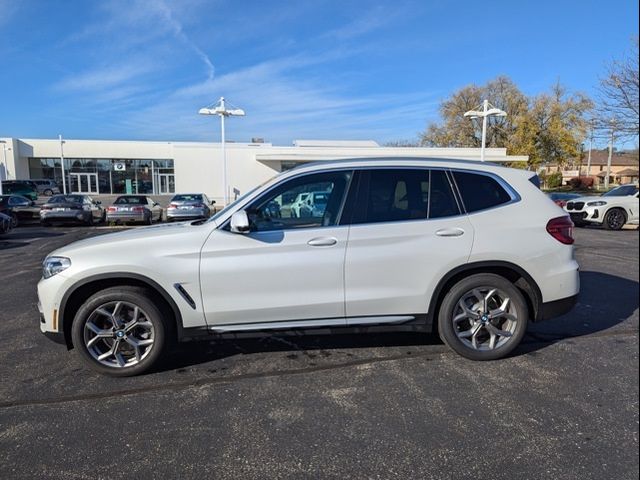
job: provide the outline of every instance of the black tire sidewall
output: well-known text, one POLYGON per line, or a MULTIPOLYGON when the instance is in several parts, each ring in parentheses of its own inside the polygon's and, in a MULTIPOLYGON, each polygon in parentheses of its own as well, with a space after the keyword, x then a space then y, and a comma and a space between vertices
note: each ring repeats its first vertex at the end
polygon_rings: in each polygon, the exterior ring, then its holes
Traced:
POLYGON ((438 327, 441 338, 450 348, 463 357, 473 360, 495 360, 506 356, 519 345, 527 329, 529 314, 526 301, 519 289, 508 280, 498 275, 488 273, 471 275, 455 284, 445 296, 441 304, 438 315, 438 327), (484 286, 495 287, 507 293, 516 309, 518 320, 514 334, 505 345, 490 351, 479 351, 468 347, 457 337, 451 319, 455 308, 462 295, 475 288, 484 286))
POLYGON ((604 225, 607 230, 620 230, 626 223, 627 219, 626 212, 619 208, 614 208, 607 211, 607 212, 604 219, 604 225), (609 219, 611 214, 615 213, 618 212, 622 214, 625 221, 622 224, 619 228, 614 228, 609 225, 609 219))
POLYGON ((133 287, 114 287, 96 293, 87 299, 75 315, 71 330, 73 343, 84 362, 97 372, 107 375, 120 377, 138 375, 148 371, 158 362, 166 349, 168 332, 166 314, 157 306, 149 292, 143 288, 133 287), (123 368, 113 368, 105 366, 96 361, 88 351, 84 343, 84 326, 89 316, 96 308, 105 303, 118 300, 126 301, 138 306, 149 315, 148 319, 154 326, 154 342, 151 353, 135 366, 123 368))

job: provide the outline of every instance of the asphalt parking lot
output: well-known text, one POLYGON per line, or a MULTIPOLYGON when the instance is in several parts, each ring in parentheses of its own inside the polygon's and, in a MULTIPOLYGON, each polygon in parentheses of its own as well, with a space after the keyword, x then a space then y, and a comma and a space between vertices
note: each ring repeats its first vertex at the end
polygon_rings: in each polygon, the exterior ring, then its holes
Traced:
POLYGON ((49 251, 74 240, 111 231, 106 227, 69 227, 45 229, 36 226, 20 228, 0 239, 0 477, 5 478, 381 478, 469 478, 638 479, 638 231, 576 230, 577 257, 581 265, 582 292, 576 309, 565 317, 532 326, 521 347, 507 360, 477 364, 454 355, 432 336, 405 334, 322 336, 274 336, 258 339, 189 344, 173 355, 161 371, 138 378, 113 379, 96 375, 83 366, 75 354, 47 340, 39 333, 35 286, 40 276, 40 262, 49 251))

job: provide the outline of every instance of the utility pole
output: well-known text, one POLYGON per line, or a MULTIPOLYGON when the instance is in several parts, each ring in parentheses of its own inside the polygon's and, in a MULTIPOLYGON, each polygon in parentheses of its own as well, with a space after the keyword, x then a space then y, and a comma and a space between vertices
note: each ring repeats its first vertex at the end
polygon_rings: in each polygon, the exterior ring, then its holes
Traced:
POLYGON ((586 176, 590 176, 591 164, 591 155, 593 139, 593 121, 591 121, 590 124, 589 145, 588 157, 587 164, 587 172, 586 176))
POLYGON ((614 138, 614 129, 615 121, 613 118, 610 123, 611 124, 611 128, 609 144, 607 167, 605 181, 605 189, 609 190, 610 176, 611 172, 612 154, 614 138))

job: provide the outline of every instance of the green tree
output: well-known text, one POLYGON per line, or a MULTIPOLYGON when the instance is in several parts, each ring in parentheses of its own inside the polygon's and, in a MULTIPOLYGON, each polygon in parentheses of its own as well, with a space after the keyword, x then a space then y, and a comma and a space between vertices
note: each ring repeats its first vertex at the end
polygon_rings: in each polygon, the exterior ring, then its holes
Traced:
POLYGON ((579 154, 580 145, 586 136, 587 124, 584 116, 593 106, 592 101, 582 94, 569 95, 559 83, 554 86, 551 91, 528 99, 508 77, 501 76, 483 86, 470 85, 453 94, 450 98, 443 101, 440 108, 442 122, 431 124, 421 136, 421 143, 426 146, 461 147, 481 147, 481 122, 469 120, 463 116, 466 111, 477 108, 484 98, 507 113, 507 117, 489 117, 486 143, 487 147, 500 147, 507 148, 507 153, 515 155, 529 155, 531 166, 546 162, 561 163, 579 154))

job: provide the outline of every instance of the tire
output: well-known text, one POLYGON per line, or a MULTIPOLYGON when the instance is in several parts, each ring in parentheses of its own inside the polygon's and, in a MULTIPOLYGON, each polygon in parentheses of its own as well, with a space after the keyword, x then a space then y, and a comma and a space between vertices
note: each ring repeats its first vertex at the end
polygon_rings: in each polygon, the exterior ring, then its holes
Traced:
POLYGON ((51 196, 53 195, 53 191, 51 189, 48 189, 44 190, 43 194, 46 196, 51 196))
POLYGON ((85 223, 88 226, 93 226, 94 224, 94 220, 93 215, 94 214, 90 213, 89 217, 85 223))
POLYGON ((98 372, 109 376, 120 377, 138 375, 148 371, 162 358, 168 343, 167 338, 169 330, 169 314, 162 310, 149 290, 139 287, 124 286, 110 288, 100 291, 89 297, 76 313, 72 326, 72 340, 82 359, 89 367, 98 372), (116 319, 124 318, 126 323, 119 322, 119 328, 115 330, 115 321, 108 314, 116 313, 116 319), (138 321, 134 324, 134 311, 138 307, 138 321), (104 355, 101 361, 97 358, 104 355), (136 342, 139 347, 133 347, 136 342))
POLYGON ((11 228, 14 229, 19 226, 19 221, 17 216, 15 213, 11 213, 11 228))
POLYGON ((606 212, 604 219, 603 226, 608 230, 620 230, 625 225, 627 221, 627 217, 626 213, 623 209, 617 208, 613 208, 606 212))
POLYGON ((441 338, 455 352, 468 359, 482 361, 499 359, 509 354, 521 341, 527 328, 529 314, 526 302, 518 288, 505 278, 494 274, 476 274, 468 277, 455 284, 444 297, 438 315, 438 325, 441 338), (498 313, 507 298, 508 301, 502 316, 498 313), (463 303, 467 307, 465 312, 462 307, 463 303), (485 310, 484 299, 488 299, 485 310), (494 312, 494 319, 488 312, 494 312), (496 334, 498 331, 506 335, 496 334), (495 291, 493 295, 488 294, 495 291))
POLYGON ((148 217, 145 221, 144 223, 147 225, 152 225, 153 223, 153 213, 150 213, 148 217))

